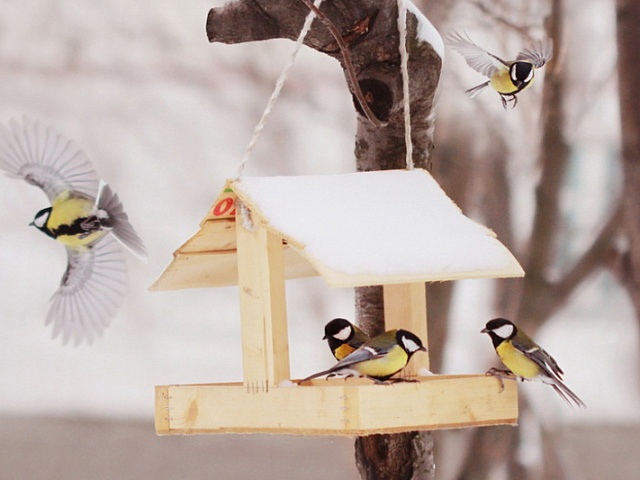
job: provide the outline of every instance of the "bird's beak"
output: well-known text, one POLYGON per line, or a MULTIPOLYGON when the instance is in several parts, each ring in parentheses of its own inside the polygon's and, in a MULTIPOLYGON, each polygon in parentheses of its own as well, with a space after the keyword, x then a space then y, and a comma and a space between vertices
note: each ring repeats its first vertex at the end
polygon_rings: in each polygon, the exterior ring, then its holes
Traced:
POLYGON ((35 226, 35 224, 33 221, 29 223, 28 226, 35 226))
POLYGON ((322 338, 322 340, 326 340, 327 338, 327 337, 325 334, 322 338))
POLYGON ((419 348, 419 351, 428 352, 428 349, 425 347, 423 346, 419 348))
POLYGON ((485 328, 484 328, 479 332, 482 333, 489 333, 489 331, 485 328))

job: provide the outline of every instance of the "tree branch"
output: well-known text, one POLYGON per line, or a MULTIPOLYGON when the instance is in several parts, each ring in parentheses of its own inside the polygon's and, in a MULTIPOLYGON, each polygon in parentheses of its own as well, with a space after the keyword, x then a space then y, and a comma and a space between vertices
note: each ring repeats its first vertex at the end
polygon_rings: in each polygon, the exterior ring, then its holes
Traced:
MULTIPOLYGON (((378 128, 385 125, 377 119, 371 110, 358 82, 348 46, 340 33, 330 19, 323 14, 310 0, 301 0, 306 4, 309 9, 313 11, 320 20, 327 28, 333 36, 341 52, 351 92, 354 94, 360 106, 368 120, 378 128)), ((356 32, 360 34, 365 34, 372 20, 368 19, 360 23, 352 29, 350 33, 356 32)), ((358 35, 351 38, 357 39, 358 35)))
MULTIPOLYGON (((547 291, 546 273, 552 264, 557 246, 557 228, 560 218, 560 192, 563 185, 569 158, 569 147, 564 134, 566 116, 564 104, 565 82, 564 73, 555 58, 546 68, 542 110, 543 118, 543 131, 539 161, 541 168, 541 176, 535 191, 536 207, 527 261, 524 267, 526 274, 524 281, 520 306, 517 317, 520 322, 526 322, 525 329, 534 332, 546 318, 543 312, 545 308, 539 300, 541 293, 547 291)), ((552 13, 549 18, 548 34, 553 40, 556 51, 561 51, 563 22, 563 0, 552 0, 552 13)))
MULTIPOLYGON (((367 121, 356 100, 354 103, 358 116, 358 137, 356 141, 356 154, 359 170, 404 168, 405 154, 401 72, 398 47, 397 12, 396 2, 392 0, 324 0, 321 10, 339 32, 345 32, 350 40, 349 51, 358 83, 371 110, 377 119, 387 124, 382 135, 379 128, 367 121), (365 29, 357 29, 365 24, 365 29)), ((235 43, 276 38, 296 39, 309 9, 299 0, 239 0, 209 11, 206 28, 210 42, 235 43)), ((425 168, 433 145, 433 105, 441 67, 441 59, 430 44, 417 40, 418 19, 409 11, 407 19, 412 126, 414 151, 413 159, 415 166, 425 168)), ((348 79, 349 75, 342 55, 333 36, 321 23, 313 24, 305 40, 306 45, 339 61, 348 79)))
POLYGON ((611 251, 615 237, 620 231, 623 213, 622 204, 620 204, 613 212, 608 220, 590 246, 580 257, 571 269, 558 282, 554 282, 549 290, 552 301, 548 302, 550 315, 564 304, 581 283, 607 262, 608 254, 611 251))

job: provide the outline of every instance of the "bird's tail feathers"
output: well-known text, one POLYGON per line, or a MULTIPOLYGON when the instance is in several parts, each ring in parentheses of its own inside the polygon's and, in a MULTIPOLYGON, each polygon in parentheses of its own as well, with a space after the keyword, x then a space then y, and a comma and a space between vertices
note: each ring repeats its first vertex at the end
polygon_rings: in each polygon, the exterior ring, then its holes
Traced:
POLYGON ((474 87, 467 90, 466 91, 470 98, 474 98, 482 92, 486 88, 490 85, 490 81, 486 81, 486 82, 480 84, 474 87))
POLYGON ((357 371, 357 370, 346 367, 342 368, 337 368, 335 367, 316 373, 305 378, 299 381, 299 383, 302 383, 312 379, 327 375, 328 375, 327 379, 336 375, 342 375, 346 377, 359 377, 366 376, 357 371))
POLYGON ((302 383, 312 379, 320 377, 332 373, 332 369, 328 369, 311 375, 299 381, 299 383, 302 383))
POLYGON ((550 384, 557 393, 571 406, 573 406, 572 401, 578 408, 586 408, 585 403, 570 389, 565 385, 563 381, 556 377, 550 384))
POLYGON ((108 218, 104 219, 100 219, 103 226, 111 231, 114 237, 126 248, 143 261, 147 262, 147 251, 142 240, 138 235, 129 221, 127 213, 124 210, 123 206, 118 197, 105 182, 101 181, 98 194, 96 198, 96 205, 98 212, 103 211, 107 213, 108 218))

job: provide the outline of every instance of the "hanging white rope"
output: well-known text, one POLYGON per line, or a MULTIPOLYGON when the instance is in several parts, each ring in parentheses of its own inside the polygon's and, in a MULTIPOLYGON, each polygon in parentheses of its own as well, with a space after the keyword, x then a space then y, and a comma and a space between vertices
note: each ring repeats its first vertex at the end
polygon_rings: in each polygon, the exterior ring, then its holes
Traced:
POLYGON ((414 169, 413 156, 413 145, 411 137, 411 122, 410 101, 409 84, 408 55, 406 41, 407 30, 406 25, 407 8, 404 0, 397 0, 398 12, 399 48, 401 63, 401 69, 403 92, 403 107, 405 134, 406 156, 406 166, 408 170, 414 169))
MULTIPOLYGON (((302 29, 296 42, 295 48, 291 54, 289 61, 283 69, 276 83, 274 90, 260 119, 253 132, 252 136, 239 165, 236 179, 242 176, 245 167, 249 159, 261 133, 287 79, 289 71, 295 62, 296 58, 305 38, 311 27, 312 23, 315 18, 315 13, 311 10, 306 18, 302 29)), ((323 0, 315 0, 314 5, 319 8, 323 0)))

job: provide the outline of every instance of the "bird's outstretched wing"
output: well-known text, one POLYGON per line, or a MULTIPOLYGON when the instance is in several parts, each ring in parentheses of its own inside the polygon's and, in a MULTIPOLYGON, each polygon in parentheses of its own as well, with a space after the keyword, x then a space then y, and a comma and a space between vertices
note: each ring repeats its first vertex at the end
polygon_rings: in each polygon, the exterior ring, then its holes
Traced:
POLYGON ((97 175, 88 157, 71 141, 51 128, 23 116, 22 123, 15 119, 11 119, 8 127, 0 123, 0 168, 13 177, 21 178, 43 190, 51 202, 64 190, 73 190, 95 198, 98 188, 98 180, 97 175))
POLYGON ((505 61, 476 45, 468 36, 464 35, 454 31, 448 35, 447 40, 450 46, 460 53, 464 58, 469 66, 478 72, 490 78, 496 73, 501 70, 507 70, 508 66, 505 61))
POLYGON ((535 68, 540 68, 553 58, 553 43, 551 39, 545 37, 545 39, 536 41, 518 54, 516 61, 524 61, 533 64, 535 68))
POLYGON ((109 218, 101 221, 102 225, 109 229, 116 239, 131 252, 143 261, 147 261, 147 253, 145 245, 129 221, 128 216, 123 206, 118 197, 105 182, 100 182, 99 192, 96 199, 96 206, 98 210, 105 210, 108 214, 109 218))
POLYGON ((120 246, 111 236, 107 235, 91 248, 81 251, 67 247, 68 266, 62 278, 60 286, 52 298, 52 304, 46 318, 46 324, 53 324, 53 339, 61 334, 65 344, 72 338, 76 345, 85 340, 91 344, 96 337, 101 336, 105 328, 109 326, 114 315, 121 304, 127 289, 127 276, 124 255, 120 246))

